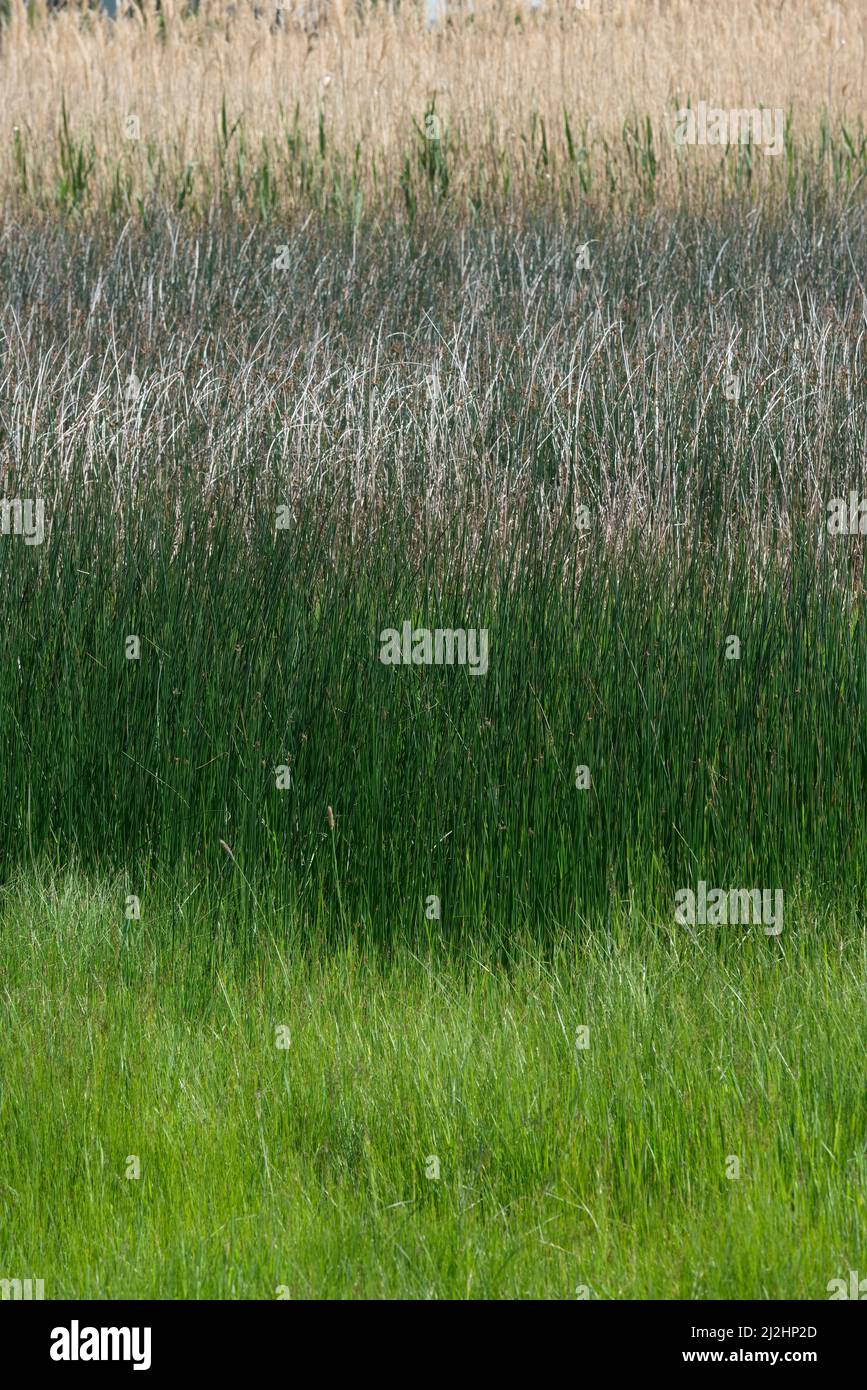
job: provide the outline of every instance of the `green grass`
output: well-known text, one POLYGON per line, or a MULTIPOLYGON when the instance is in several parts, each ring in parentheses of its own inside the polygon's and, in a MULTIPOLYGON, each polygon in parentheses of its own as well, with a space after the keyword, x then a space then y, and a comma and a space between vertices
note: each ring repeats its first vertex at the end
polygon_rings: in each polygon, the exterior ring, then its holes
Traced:
POLYGON ((624 915, 542 957, 527 940, 515 939, 506 962, 468 938, 459 957, 398 949, 388 966, 361 941, 336 952, 269 934, 241 966, 230 917, 216 904, 205 925, 187 909, 150 913, 121 932, 120 885, 44 876, 19 878, 0 901, 0 951, 5 1013, 2 1091, 2 1250, 9 1269, 43 1278, 49 1297, 274 1298, 281 1285, 294 1297, 574 1297, 582 1285, 596 1298, 825 1298, 827 1281, 863 1265, 865 1156, 863 1102, 864 942, 848 920, 793 920, 780 940, 740 929, 696 935, 624 915), (125 1177, 133 1154, 141 1161, 139 1180, 125 1177), (578 1026, 589 1027, 587 1048, 575 1047, 578 1026), (277 1048, 277 1026, 289 1028, 288 1048, 277 1048), (732 1155, 740 1160, 740 1178, 726 1178, 732 1155))
POLYGON ((360 557, 309 518, 288 535, 262 526, 247 540, 227 516, 208 527, 190 502, 180 538, 146 507, 129 517, 122 549, 114 538, 114 521, 94 503, 82 517, 57 523, 49 542, 26 553, 20 538, 7 538, 2 557, 19 554, 3 584, 5 664, 0 728, 11 766, 0 791, 4 850, 11 863, 41 856, 126 871, 129 892, 142 896, 177 877, 240 893, 255 918, 304 921, 333 934, 356 926, 383 943, 424 938, 426 896, 442 898, 441 932, 455 941, 468 929, 498 938, 524 926, 542 942, 608 917, 615 905, 671 913, 675 888, 696 884, 782 887, 787 895, 852 903, 864 894, 864 835, 858 805, 863 773, 863 709, 867 700, 867 645, 861 601, 834 581, 827 552, 816 555, 805 537, 794 544, 790 570, 750 580, 745 559, 728 572, 697 557, 672 574, 669 562, 587 555, 581 568, 566 536, 536 546, 532 530, 512 554, 489 563, 484 550, 461 561, 461 537, 419 558, 394 525, 360 557), (379 633, 408 621, 423 627, 487 627, 490 670, 479 678, 458 667, 386 667, 379 661, 379 633), (140 636, 141 659, 126 659, 126 634, 140 636), (725 659, 728 634, 741 643, 739 660, 725 659), (589 768, 590 789, 576 789, 577 766, 589 768), (334 838, 326 830, 326 807, 337 816, 334 838), (289 787, 277 787, 279 767, 289 768, 289 787))
POLYGON ((341 231, 288 235, 289 272, 273 271, 270 240, 219 224, 206 239, 170 226, 112 235, 11 228, 3 251, 8 369, 0 394, 8 495, 45 497, 48 533, 41 547, 7 535, 0 546, 0 736, 10 764, 0 790, 0 849, 9 865, 40 859, 126 875, 130 894, 180 879, 246 895, 245 909, 339 934, 356 925, 385 945, 425 935, 424 899, 440 896, 443 934, 529 932, 544 943, 617 911, 670 912, 676 888, 696 884, 781 887, 792 902, 850 905, 863 897, 866 652, 861 537, 826 534, 827 500, 863 486, 866 403, 862 306, 835 245, 864 246, 864 224, 851 211, 759 223, 744 210, 731 222, 600 221, 590 271, 574 271, 576 239, 551 225, 460 239, 440 229, 423 246, 372 230, 353 272, 341 231), (378 634, 403 625, 489 629, 490 672, 477 680, 458 668, 384 668, 378 634), (814 280, 811 304, 804 306, 796 269, 806 253, 814 280), (744 379, 740 403, 724 395, 729 361, 744 379), (126 660, 126 637, 140 637, 141 659, 126 660), (590 768, 591 789, 575 790, 577 766, 590 768), (278 790, 275 768, 290 767, 291 786, 278 790), (133 402, 125 390, 132 369, 142 384, 133 402), (726 660, 728 637, 740 639, 740 659, 726 660))
POLYGON ((587 213, 578 229, 536 211, 510 227, 366 226, 355 237, 340 219, 279 229, 214 216, 203 231, 163 210, 126 227, 77 219, 8 223, 0 239, 0 448, 5 496, 45 500, 45 544, 0 536, 0 977, 5 1021, 0 1091, 0 1277, 44 1278, 47 1297, 308 1297, 576 1297, 824 1297, 828 1281, 864 1266, 864 933, 867 661, 863 537, 827 534, 827 502, 865 489, 866 368, 860 266, 867 246, 863 207, 797 199, 783 219, 746 201, 716 214, 587 213), (489 629, 489 671, 381 665, 379 633, 403 625, 489 629), (676 926, 675 891, 698 885, 783 890, 784 928, 676 926), (742 398, 726 398, 726 372, 741 374, 742 398))

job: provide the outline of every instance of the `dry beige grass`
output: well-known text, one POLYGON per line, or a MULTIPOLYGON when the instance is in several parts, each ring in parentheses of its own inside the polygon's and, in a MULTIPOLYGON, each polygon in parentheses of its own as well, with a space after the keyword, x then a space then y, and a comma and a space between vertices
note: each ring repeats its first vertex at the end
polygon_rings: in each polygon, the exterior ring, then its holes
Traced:
MULTIPOLYGON (((220 169, 219 113, 224 100, 230 126, 240 120, 230 152, 246 175, 264 158, 280 180, 288 130, 292 127, 324 167, 349 169, 359 145, 356 181, 367 190, 393 187, 432 99, 448 133, 453 191, 507 182, 514 191, 540 172, 530 133, 534 116, 545 122, 549 157, 542 176, 557 180, 565 170, 564 108, 579 144, 621 139, 625 118, 652 118, 661 187, 677 165, 670 141, 675 107, 685 101, 792 109, 795 137, 815 138, 820 111, 829 107, 834 118, 856 126, 867 108, 867 10, 861 0, 838 4, 823 0, 724 0, 610 0, 586 0, 587 9, 549 4, 543 12, 518 3, 481 7, 471 23, 456 14, 450 26, 427 27, 420 14, 384 12, 361 19, 339 0, 315 28, 290 20, 274 26, 275 0, 260 0, 260 18, 244 0, 230 6, 203 0, 198 19, 183 19, 178 0, 163 0, 164 40, 154 11, 133 9, 118 22, 73 8, 52 16, 35 10, 29 21, 23 0, 11 0, 11 22, 3 33, 0 66, 4 129, 0 153, 0 194, 50 199, 56 182, 61 101, 65 97, 73 139, 94 156, 87 196, 98 199, 113 188, 144 195, 157 176, 172 187, 191 163, 194 179, 213 189, 220 169), (142 139, 126 139, 125 122, 136 116, 142 139), (326 159, 319 158, 319 112, 324 112, 326 159)), ((690 151, 693 169, 710 152, 690 151)))

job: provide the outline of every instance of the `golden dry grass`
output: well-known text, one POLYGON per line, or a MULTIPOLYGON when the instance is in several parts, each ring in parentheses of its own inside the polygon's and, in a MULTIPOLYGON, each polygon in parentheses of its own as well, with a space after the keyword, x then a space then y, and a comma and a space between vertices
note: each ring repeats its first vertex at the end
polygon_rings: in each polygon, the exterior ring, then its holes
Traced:
MULTIPOLYGON (((531 179, 558 180, 568 168, 563 112, 567 112, 576 143, 591 152, 622 138, 624 120, 651 118, 659 189, 677 179, 670 135, 677 105, 705 100, 723 107, 763 106, 791 111, 795 138, 813 139, 823 110, 836 122, 857 125, 867 108, 867 10, 861 3, 833 4, 825 0, 730 0, 717 4, 678 0, 610 0, 586 0, 587 8, 550 3, 543 12, 521 4, 479 6, 471 20, 455 11, 448 26, 427 26, 420 10, 359 14, 335 0, 317 25, 289 18, 275 26, 275 0, 261 0, 258 18, 251 4, 204 0, 197 18, 183 17, 178 0, 163 0, 162 15, 132 7, 118 22, 74 7, 53 15, 13 0, 0 54, 4 133, 0 146, 0 194, 50 199, 55 186, 62 99, 66 103, 71 137, 89 165, 88 197, 97 201, 113 188, 130 201, 155 186, 174 188, 185 173, 211 191, 226 173, 219 117, 224 102, 229 131, 238 121, 230 156, 236 182, 264 161, 280 180, 290 131, 296 160, 308 150, 322 168, 350 170, 367 193, 394 187, 433 100, 448 135, 451 193, 503 186, 517 192, 531 179), (128 117, 137 117, 140 140, 126 138, 128 117), (547 150, 540 167, 541 121, 547 150)), ((700 167, 708 152, 691 150, 691 168, 700 167)))

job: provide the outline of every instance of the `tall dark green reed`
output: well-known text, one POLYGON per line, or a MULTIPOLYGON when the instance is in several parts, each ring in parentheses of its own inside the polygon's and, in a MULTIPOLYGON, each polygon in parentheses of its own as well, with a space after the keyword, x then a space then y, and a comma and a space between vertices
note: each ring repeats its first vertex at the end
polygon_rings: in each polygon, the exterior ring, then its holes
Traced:
POLYGON ((677 886, 778 886, 807 906, 863 893, 866 663, 861 536, 828 537, 826 503, 863 481, 865 339, 856 287, 833 247, 865 248, 863 215, 850 207, 762 222, 746 206, 716 219, 588 216, 579 230, 544 220, 468 234, 433 224, 422 238, 373 227, 359 243, 338 225, 281 232, 290 270, 275 270, 272 233, 218 221, 206 232, 168 221, 143 228, 8 228, 1 245, 5 360, 0 407, 6 497, 44 497, 48 530, 42 547, 1 537, 0 846, 7 869, 34 857, 120 872, 142 897, 182 880, 193 894, 239 893, 261 918, 379 941, 425 940, 428 900, 440 899, 439 937, 528 932, 545 941, 621 912, 668 923, 677 886), (379 633, 407 622, 418 628, 488 629, 490 670, 381 664, 379 633), (591 243, 590 269, 576 270, 576 248, 591 243), (140 659, 126 658, 127 637, 140 638, 140 659))

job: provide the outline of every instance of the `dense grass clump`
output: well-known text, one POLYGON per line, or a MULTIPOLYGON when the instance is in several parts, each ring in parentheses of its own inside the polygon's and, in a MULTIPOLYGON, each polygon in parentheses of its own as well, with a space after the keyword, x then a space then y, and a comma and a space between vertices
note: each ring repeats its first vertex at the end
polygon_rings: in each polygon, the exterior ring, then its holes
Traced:
POLYGON ((166 226, 113 239, 72 231, 33 242, 10 230, 3 248, 8 357, 0 417, 13 496, 44 498, 47 536, 39 546, 11 533, 0 547, 4 653, 0 723, 10 762, 0 795, 0 839, 7 863, 40 856, 124 874, 139 897, 172 876, 249 891, 263 910, 389 941, 426 932, 425 900, 441 899, 440 932, 458 941, 469 925, 498 937, 525 925, 542 940, 607 917, 614 903, 667 917, 678 885, 780 886, 795 900, 853 899, 864 885, 865 648, 862 536, 828 534, 828 504, 863 481, 864 341, 857 298, 833 248, 844 235, 863 254, 863 219, 841 212, 783 223, 596 222, 592 267, 576 272, 571 237, 550 224, 459 239, 444 230, 424 243, 376 233, 350 269, 338 228, 288 242, 288 271, 273 268, 257 238, 218 224, 205 236, 166 226), (380 633, 414 628, 487 629, 490 669, 382 665, 380 633), (749 248, 751 279, 743 283, 738 245, 749 248), (120 305, 126 326, 122 344, 110 325, 120 305), (805 303, 799 273, 809 263, 813 287, 805 303))
POLYGON ((339 530, 302 515, 290 533, 275 532, 268 508, 258 531, 245 539, 228 498, 209 511, 118 513, 96 495, 89 505, 57 520, 43 552, 21 549, 2 590, 11 614, 4 641, 3 740, 11 758, 0 801, 6 861, 26 861, 35 846, 60 861, 126 869, 130 893, 179 868, 196 880, 266 877, 265 911, 355 927, 386 940, 423 931, 425 897, 441 897, 445 933, 459 936, 468 924, 501 933, 526 922, 543 938, 608 915, 613 900, 666 914, 677 884, 773 884, 846 897, 864 890, 864 839, 857 807, 864 772, 863 709, 867 691, 864 612, 854 584, 835 584, 829 560, 799 537, 786 568, 752 576, 747 557, 695 554, 676 570, 666 555, 614 559, 561 528, 544 545, 530 528, 493 560, 484 539, 473 556, 459 532, 422 556, 394 518, 372 539, 346 546, 339 530), (379 635, 408 621, 415 627, 488 629, 489 673, 474 678, 468 667, 383 666, 379 635), (576 788, 577 766, 589 770, 590 789, 576 788), (129 635, 140 638, 140 658, 127 659, 129 635), (740 659, 725 657, 731 635, 739 641, 740 659), (325 817, 330 804, 337 822, 332 844, 325 817))

